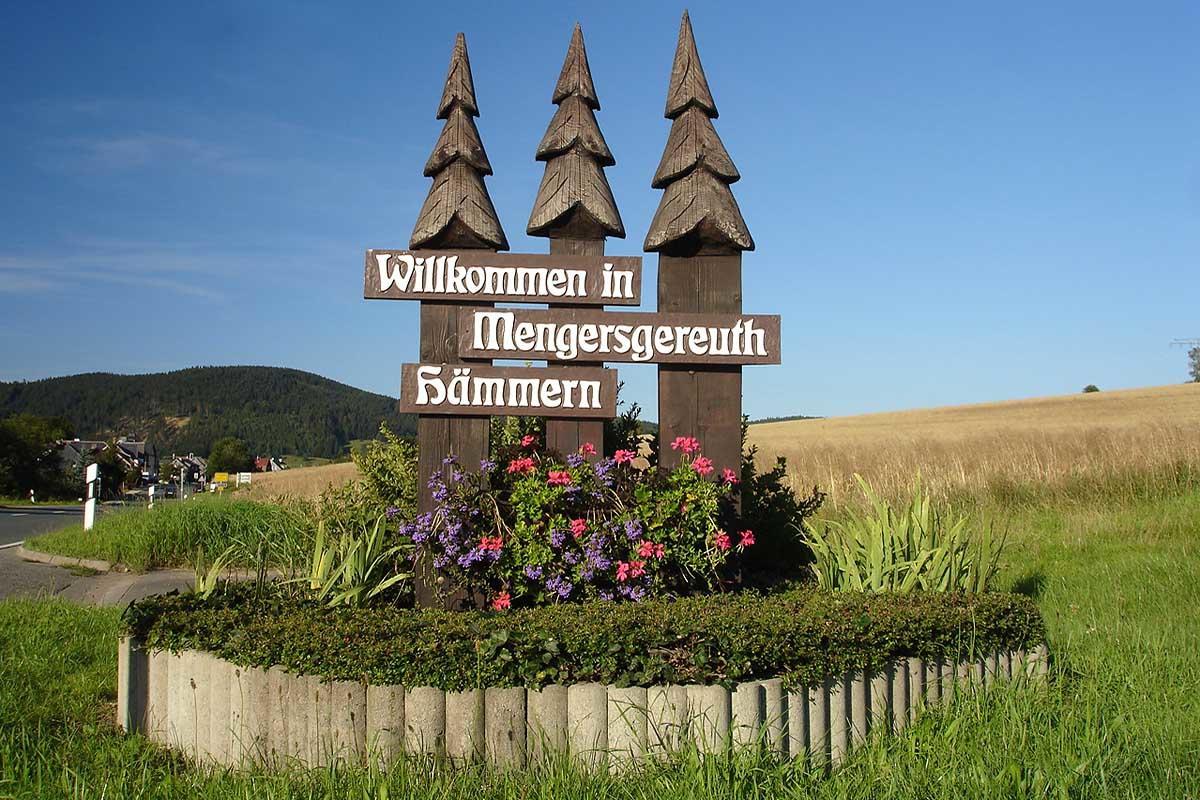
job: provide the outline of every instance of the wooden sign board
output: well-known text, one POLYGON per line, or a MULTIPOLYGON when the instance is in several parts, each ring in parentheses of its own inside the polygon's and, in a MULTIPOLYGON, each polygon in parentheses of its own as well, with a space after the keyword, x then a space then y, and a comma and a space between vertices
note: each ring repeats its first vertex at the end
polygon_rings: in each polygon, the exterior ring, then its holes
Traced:
POLYGON ((642 257, 494 253, 480 250, 438 251, 372 250, 365 252, 364 299, 451 301, 463 303, 567 303, 575 305, 640 305, 642 257))
POLYGON ((659 313, 553 309, 546 310, 462 308, 459 313, 458 355, 463 358, 567 361, 657 363, 710 365, 781 364, 779 315, 659 313))
POLYGON ((521 367, 495 367, 467 364, 403 364, 399 410, 403 413, 417 413, 425 415, 469 415, 552 416, 558 418, 610 418, 616 416, 617 375, 615 370, 598 368, 568 368, 548 369, 521 367))

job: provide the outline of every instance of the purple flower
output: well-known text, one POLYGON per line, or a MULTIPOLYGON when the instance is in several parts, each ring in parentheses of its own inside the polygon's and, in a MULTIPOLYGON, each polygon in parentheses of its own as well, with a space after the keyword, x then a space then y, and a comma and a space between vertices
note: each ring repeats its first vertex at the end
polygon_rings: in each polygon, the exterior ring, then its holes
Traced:
POLYGON ((488 459, 484 459, 480 461, 480 470, 485 473, 490 473, 497 467, 497 463, 488 459))
POLYGON ((610 601, 614 599, 614 596, 612 592, 607 590, 601 590, 599 593, 599 597, 603 600, 610 601))
POLYGON ((550 592, 554 594, 560 599, 564 600, 568 598, 573 590, 573 585, 565 576, 559 575, 553 577, 546 581, 546 589, 550 592))
POLYGON ((569 565, 576 565, 579 561, 579 554, 573 550, 569 550, 563 553, 563 560, 569 565))
POLYGON ((442 463, 445 465, 451 465, 457 463, 457 456, 453 455, 449 455, 443 459, 442 463))
POLYGON ((393 519, 401 513, 401 509, 395 506, 391 506, 386 509, 385 515, 388 520, 393 519))
POLYGON ((639 520, 629 520, 625 522, 624 527, 625 533, 628 539, 633 540, 637 540, 643 538, 643 527, 639 520))
POLYGON ((569 466, 575 468, 582 466, 586 460, 583 456, 577 453, 572 453, 566 456, 566 461, 569 466))
POLYGON ((540 565, 526 565, 524 568, 524 574, 528 579, 536 581, 541 579, 544 571, 540 565))
POLYGON ((437 555, 432 562, 435 569, 443 569, 450 564, 450 559, 442 555, 437 555))
POLYGON ((556 549, 561 549, 565 543, 567 534, 563 531, 553 530, 550 535, 550 542, 552 547, 556 549))

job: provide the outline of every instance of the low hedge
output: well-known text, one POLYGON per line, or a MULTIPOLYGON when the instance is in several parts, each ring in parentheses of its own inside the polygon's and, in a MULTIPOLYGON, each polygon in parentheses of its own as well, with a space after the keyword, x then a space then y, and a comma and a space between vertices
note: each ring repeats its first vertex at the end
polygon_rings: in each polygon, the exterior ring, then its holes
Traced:
POLYGON ((336 679, 460 690, 468 688, 594 681, 612 684, 718 683, 728 685, 747 680, 783 676, 789 686, 878 665, 893 657, 960 658, 967 654, 1030 648, 1046 641, 1043 620, 1030 598, 1005 593, 963 594, 919 593, 901 595, 824 592, 806 586, 770 595, 747 592, 638 603, 598 602, 552 606, 504 613, 422 611, 394 608, 332 608, 245 585, 231 586, 205 600, 195 595, 157 596, 135 603, 125 612, 125 629, 155 649, 203 649, 242 666, 283 666, 293 671, 336 679))

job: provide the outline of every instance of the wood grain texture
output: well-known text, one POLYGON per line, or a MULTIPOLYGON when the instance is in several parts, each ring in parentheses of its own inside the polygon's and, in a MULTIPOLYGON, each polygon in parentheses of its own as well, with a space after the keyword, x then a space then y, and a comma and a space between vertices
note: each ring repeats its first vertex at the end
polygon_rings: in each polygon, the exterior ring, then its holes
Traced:
POLYGON ((688 11, 683 12, 676 50, 673 60, 664 116, 673 119, 689 106, 695 106, 701 109, 711 118, 718 118, 718 112, 707 81, 699 56, 688 11))
POLYGON ((711 122, 718 114, 698 55, 689 15, 684 12, 667 95, 666 116, 673 120, 667 143, 651 185, 664 191, 644 241, 644 250, 676 256, 754 250, 754 243, 729 185, 739 179, 740 175, 711 122))
POLYGON ((508 242, 482 178, 492 171, 473 118, 479 114, 464 36, 460 33, 456 38, 448 73, 437 116, 446 122, 425 168, 425 175, 434 180, 414 226, 410 246, 436 248, 459 247, 507 250, 508 242))
POLYGON ((616 163, 592 112, 599 106, 588 63, 581 28, 576 24, 552 101, 559 106, 538 146, 536 158, 547 162, 526 229, 529 235, 565 238, 561 235, 572 228, 591 229, 587 235, 572 238, 625 237, 624 227, 603 168, 616 163))
MULTIPOLYGON (((546 423, 546 448, 566 454, 578 451, 586 443, 592 443, 597 450, 597 456, 588 457, 590 461, 604 453, 604 425, 602 420, 574 418, 576 419, 548 419, 546 423)), ((550 243, 551 254, 555 256, 569 255, 576 256, 603 256, 606 244, 602 237, 585 239, 569 238, 551 238, 550 243)), ((580 366, 602 366, 602 362, 582 362, 580 366)), ((548 369, 555 369, 554 362, 548 362, 548 369)), ((616 398, 614 389, 614 412, 611 416, 615 416, 615 406, 616 398)))
MULTIPOLYGON (((636 305, 641 304, 642 256, 609 256, 585 254, 580 250, 558 248, 561 252, 553 254, 498 253, 484 250, 399 250, 371 249, 366 251, 364 275, 364 298, 398 300, 438 300, 466 302, 541 303, 550 302, 555 299, 552 295, 511 292, 488 292, 486 283, 480 292, 437 291, 437 279, 430 276, 432 268, 425 264, 422 279, 412 278, 405 290, 395 283, 384 289, 377 257, 387 255, 386 270, 397 270, 397 258, 408 255, 415 259, 456 259, 455 266, 470 269, 479 267, 508 269, 579 270, 584 272, 584 295, 571 298, 571 306, 636 305), (612 266, 614 271, 632 273, 630 297, 603 297, 603 277, 605 264, 612 266)), ((450 284, 445 271, 439 267, 432 274, 442 274, 443 290, 450 284)), ((517 287, 533 282, 528 277, 521 279, 514 275, 513 282, 517 287)), ((502 284, 494 288, 508 288, 502 284)))
MULTIPOLYGON (((740 473, 742 388, 741 368, 736 366, 716 366, 686 367, 663 365, 658 368, 660 443, 660 463, 669 468, 678 464, 682 454, 669 448, 669 443, 679 436, 694 436, 700 440, 705 455, 712 459, 717 471, 727 467, 740 473)), ((731 254, 681 258, 662 255, 659 259, 658 307, 665 312, 712 313, 739 313, 742 305, 741 255, 731 254)))

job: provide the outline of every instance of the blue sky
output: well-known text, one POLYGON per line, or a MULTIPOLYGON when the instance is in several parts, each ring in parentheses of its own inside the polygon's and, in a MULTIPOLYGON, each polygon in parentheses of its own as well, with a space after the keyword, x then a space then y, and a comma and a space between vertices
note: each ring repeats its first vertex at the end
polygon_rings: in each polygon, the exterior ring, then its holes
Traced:
MULTIPOLYGON (((87 371, 155 372, 199 364, 268 364, 306 369, 353 385, 395 395, 401 362, 416 360, 417 305, 361 300, 361 254, 367 247, 404 247, 430 182, 420 172, 441 127, 434 115, 454 35, 466 32, 482 116, 477 122, 496 173, 487 183, 514 252, 545 252, 547 241, 523 235, 542 169, 532 156, 552 112, 550 97, 574 21, 582 23, 602 108, 597 117, 618 162, 608 173, 629 237, 608 243, 613 254, 637 254, 660 193, 649 186, 670 126, 661 114, 682 5, 651 3, 402 3, 217 3, 22 4, 7 11, 0 48, 0 379, 27 379, 87 371)), ((745 310, 783 315, 783 366, 746 369, 745 408, 752 416, 851 413, 1074 392, 1089 382, 1112 388, 1183 382, 1185 354, 1168 344, 1200 333, 1200 3, 1079 2, 691 3, 699 49, 721 115, 715 124, 744 179, 733 188, 759 249, 744 258, 745 310)), ((655 407, 654 367, 620 367, 631 398, 655 407)), ((644 290, 653 303, 656 258, 647 256, 644 290)))

